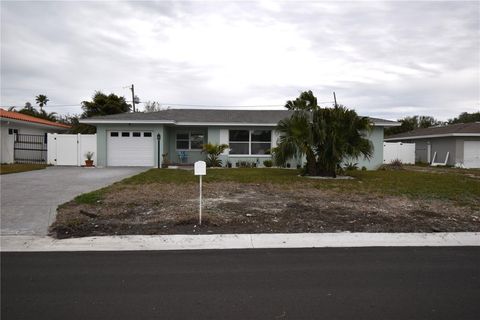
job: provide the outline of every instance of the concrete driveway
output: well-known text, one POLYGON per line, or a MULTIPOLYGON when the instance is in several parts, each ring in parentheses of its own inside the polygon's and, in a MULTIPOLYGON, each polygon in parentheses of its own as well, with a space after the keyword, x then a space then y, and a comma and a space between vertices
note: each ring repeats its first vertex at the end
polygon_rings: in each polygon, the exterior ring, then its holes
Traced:
POLYGON ((48 169, 13 174, 9 174, 0 176, 1 182, 1 235, 46 235, 49 225, 54 221, 58 205, 70 200, 79 194, 95 190, 109 185, 124 178, 137 174, 148 169, 144 167, 100 168, 94 168, 90 169, 77 167, 48 167, 48 169))

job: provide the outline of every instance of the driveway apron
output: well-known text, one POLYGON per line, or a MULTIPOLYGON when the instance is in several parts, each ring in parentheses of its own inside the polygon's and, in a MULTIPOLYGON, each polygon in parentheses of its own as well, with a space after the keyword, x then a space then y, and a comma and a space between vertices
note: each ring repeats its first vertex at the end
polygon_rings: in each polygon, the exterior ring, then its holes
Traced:
POLYGON ((72 199, 77 195, 104 187, 130 176, 137 174, 148 169, 144 167, 86 168, 73 167, 48 167, 47 169, 0 176, 1 184, 1 235, 47 235, 49 225, 55 220, 57 206, 72 199))

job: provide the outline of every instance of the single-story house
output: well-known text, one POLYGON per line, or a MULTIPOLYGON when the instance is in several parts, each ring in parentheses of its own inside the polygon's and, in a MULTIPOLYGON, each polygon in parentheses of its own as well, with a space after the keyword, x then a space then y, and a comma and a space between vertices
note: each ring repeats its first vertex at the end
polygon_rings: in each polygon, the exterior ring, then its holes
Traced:
POLYGON ((417 162, 432 163, 440 163, 449 165, 467 168, 480 168, 480 122, 462 123, 445 126, 423 128, 391 136, 384 141, 393 142, 415 143, 415 154, 417 162))
MULTIPOLYGON (((205 160, 206 154, 202 153, 202 145, 206 143, 219 144, 226 144, 230 147, 220 156, 224 166, 229 162, 235 168, 241 160, 254 163, 258 166, 263 166, 263 161, 272 158, 268 151, 277 145, 278 134, 274 129, 279 121, 292 115, 292 111, 286 110, 239 110, 185 109, 170 109, 157 112, 145 113, 126 113, 81 119, 81 123, 93 125, 97 127, 97 166, 157 166, 165 160, 172 164, 191 164, 199 160, 205 160)), ((383 149, 384 127, 397 126, 397 122, 374 118, 370 118, 374 127, 368 135, 375 149, 373 157, 369 160, 358 159, 359 167, 364 166, 369 169, 374 169, 383 164, 383 149)), ((294 167, 302 161, 294 158, 289 165, 294 167)))
POLYGON ((47 157, 47 145, 46 134, 63 132, 69 129, 71 126, 31 116, 16 112, 8 111, 0 108, 0 130, 1 152, 0 163, 31 162, 46 163, 47 157))

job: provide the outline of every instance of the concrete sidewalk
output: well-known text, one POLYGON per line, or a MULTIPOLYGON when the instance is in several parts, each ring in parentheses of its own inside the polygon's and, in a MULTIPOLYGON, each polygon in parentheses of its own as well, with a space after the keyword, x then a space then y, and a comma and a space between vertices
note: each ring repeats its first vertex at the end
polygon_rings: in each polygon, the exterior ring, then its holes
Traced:
POLYGON ((267 248, 312 248, 335 247, 407 247, 464 246, 480 246, 480 233, 457 232, 459 233, 307 233, 285 234, 229 234, 207 235, 167 235, 87 237, 58 240, 49 237, 37 236, 1 236, 0 249, 5 252, 68 251, 126 251, 149 250, 187 250, 210 249, 244 249, 267 248))

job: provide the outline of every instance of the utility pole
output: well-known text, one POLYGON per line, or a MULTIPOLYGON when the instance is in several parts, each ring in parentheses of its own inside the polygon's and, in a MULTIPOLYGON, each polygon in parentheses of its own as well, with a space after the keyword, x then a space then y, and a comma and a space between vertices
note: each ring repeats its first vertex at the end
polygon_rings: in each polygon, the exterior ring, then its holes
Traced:
POLYGON ((334 99, 335 107, 337 107, 337 103, 336 96, 335 92, 333 92, 334 99))
POLYGON ((132 83, 130 90, 131 88, 132 96, 132 100, 133 112, 137 111, 135 109, 135 99, 134 90, 134 86, 132 83))

